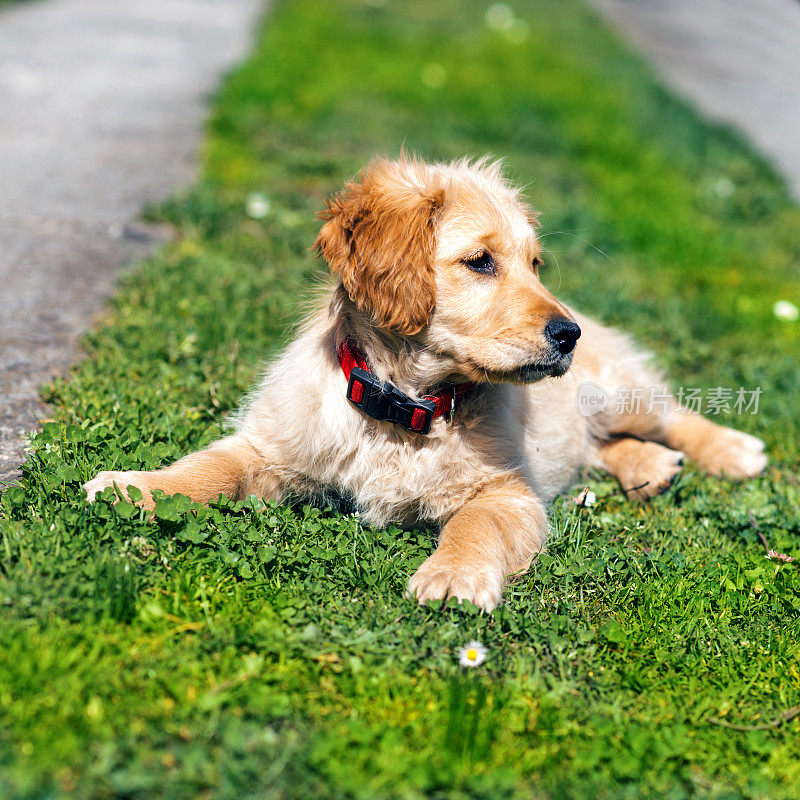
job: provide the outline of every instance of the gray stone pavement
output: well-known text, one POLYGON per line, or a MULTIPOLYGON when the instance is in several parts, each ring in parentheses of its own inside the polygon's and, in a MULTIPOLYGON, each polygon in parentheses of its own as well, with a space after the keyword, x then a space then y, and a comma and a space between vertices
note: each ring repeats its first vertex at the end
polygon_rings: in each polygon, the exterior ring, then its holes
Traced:
POLYGON ((195 177, 198 146, 208 98, 227 68, 246 53, 265 0, 41 0, 4 7, 0 14, 0 486, 12 479, 22 458, 25 436, 48 412, 38 399, 37 387, 72 364, 80 356, 78 341, 113 290, 115 279, 132 259, 147 254, 169 234, 136 221, 144 204, 164 200, 195 177))
POLYGON ((795 198, 800 198, 800 0, 592 0, 608 20, 650 58, 663 79, 709 117, 732 124, 747 136, 783 173, 795 198))

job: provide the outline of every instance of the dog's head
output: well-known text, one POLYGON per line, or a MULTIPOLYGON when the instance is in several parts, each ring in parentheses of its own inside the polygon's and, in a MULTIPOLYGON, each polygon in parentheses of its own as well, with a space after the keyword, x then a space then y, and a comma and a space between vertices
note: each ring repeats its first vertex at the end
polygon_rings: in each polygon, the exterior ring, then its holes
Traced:
POLYGON ((359 182, 348 183, 342 194, 331 199, 321 216, 325 221, 314 246, 341 281, 352 302, 377 326, 414 339, 452 362, 456 373, 474 381, 499 380, 526 382, 567 372, 580 331, 570 314, 540 282, 538 273, 540 248, 535 231, 535 219, 514 190, 503 181, 498 164, 458 162, 451 164, 429 164, 409 159, 396 161, 376 160, 361 173, 359 182))

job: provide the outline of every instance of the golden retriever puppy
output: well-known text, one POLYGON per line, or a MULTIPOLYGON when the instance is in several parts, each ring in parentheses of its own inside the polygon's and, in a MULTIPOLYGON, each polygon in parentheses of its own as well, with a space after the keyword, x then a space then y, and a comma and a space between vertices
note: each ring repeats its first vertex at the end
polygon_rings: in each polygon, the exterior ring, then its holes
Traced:
POLYGON ((661 379, 647 367, 645 355, 624 336, 566 308, 539 281, 540 246, 533 215, 493 162, 427 163, 407 158, 375 161, 328 203, 315 247, 340 281, 317 312, 310 316, 239 413, 234 433, 164 469, 151 472, 101 472, 85 486, 89 498, 109 486, 140 488, 146 508, 153 506, 152 489, 208 502, 223 493, 231 498, 339 494, 351 497, 367 524, 431 524, 440 530, 438 547, 410 579, 409 590, 419 601, 454 596, 490 611, 499 602, 505 579, 526 569, 545 543, 548 532, 547 504, 588 466, 600 466, 615 475, 632 496, 644 500, 665 489, 679 471, 684 454, 713 474, 741 478, 758 474, 767 464, 761 440, 713 423, 682 408, 667 394, 655 408, 630 408, 609 402, 590 415, 578 403, 586 385, 612 399, 621 387, 661 387, 661 379))

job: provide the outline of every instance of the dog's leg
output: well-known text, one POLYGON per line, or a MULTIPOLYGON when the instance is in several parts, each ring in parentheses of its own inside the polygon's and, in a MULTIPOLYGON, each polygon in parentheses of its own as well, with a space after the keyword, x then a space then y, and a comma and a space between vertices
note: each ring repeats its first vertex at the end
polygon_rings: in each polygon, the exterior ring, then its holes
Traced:
POLYGON ((598 453, 599 465, 616 477, 628 497, 641 501, 645 501, 666 490, 671 484, 681 469, 684 454, 655 443, 627 437, 622 437, 600 445, 598 453))
POLYGON ((266 497, 279 497, 280 489, 277 480, 270 480, 268 474, 263 471, 264 459, 243 436, 237 434, 219 440, 206 449, 186 456, 168 467, 155 471, 103 471, 84 485, 89 501, 94 501, 96 493, 115 484, 124 494, 130 484, 143 491, 141 506, 152 510, 154 503, 151 492, 157 489, 169 494, 183 494, 198 502, 206 503, 224 494, 233 500, 253 493, 266 497))
POLYGON ((649 366, 647 357, 616 331, 605 328, 588 318, 578 314, 577 319, 584 333, 576 350, 575 365, 584 372, 587 382, 602 387, 607 395, 608 406, 596 420, 604 438, 631 437, 659 443, 683 453, 702 468, 712 474, 741 479, 759 474, 767 464, 763 441, 755 437, 717 424, 679 405, 676 399, 665 390, 662 378, 649 366))
POLYGON ((684 411, 673 415, 663 438, 664 443, 673 448, 681 450, 702 468, 711 474, 736 479, 743 479, 760 474, 766 466, 767 458, 764 452, 764 442, 755 436, 717 424, 697 414, 684 411))
POLYGON ((709 473, 734 479, 743 479, 761 474, 767 463, 763 442, 755 436, 720 425, 680 406, 673 398, 668 397, 664 408, 655 408, 646 413, 617 413, 607 420, 606 431, 607 435, 631 436, 660 443, 674 450, 680 451, 709 473))
POLYGON ((505 577, 528 569, 533 558, 541 549, 547 536, 548 524, 544 507, 521 478, 513 477, 488 486, 463 506, 446 524, 442 530, 436 551, 423 563, 410 580, 409 591, 421 603, 434 599, 444 599, 452 596, 462 600, 468 600, 483 610, 490 611, 499 603, 505 577))

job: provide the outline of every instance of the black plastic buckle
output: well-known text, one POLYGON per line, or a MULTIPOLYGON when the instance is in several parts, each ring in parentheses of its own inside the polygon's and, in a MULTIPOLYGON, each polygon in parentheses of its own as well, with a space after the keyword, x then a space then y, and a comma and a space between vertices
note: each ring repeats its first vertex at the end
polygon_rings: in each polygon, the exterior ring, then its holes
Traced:
POLYGON ((387 421, 397 424, 412 432, 423 434, 429 434, 436 406, 435 402, 428 400, 413 400, 390 382, 382 382, 369 372, 358 367, 354 367, 350 375, 347 392, 347 398, 362 411, 376 420, 387 421))

